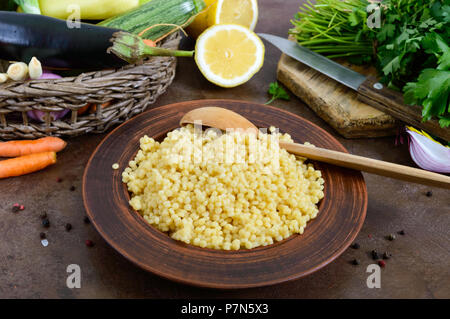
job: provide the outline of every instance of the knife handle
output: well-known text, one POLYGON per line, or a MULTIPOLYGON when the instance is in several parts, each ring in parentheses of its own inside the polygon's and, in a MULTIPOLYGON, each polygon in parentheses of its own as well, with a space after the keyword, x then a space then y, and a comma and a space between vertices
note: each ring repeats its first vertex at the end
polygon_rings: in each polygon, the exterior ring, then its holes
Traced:
POLYGON ((450 128, 441 128, 438 121, 436 119, 432 119, 426 122, 422 122, 422 108, 416 105, 412 106, 404 104, 403 95, 402 93, 392 90, 379 83, 375 77, 369 77, 361 85, 358 89, 358 99, 365 103, 370 105, 397 119, 415 127, 422 129, 428 133, 439 137, 447 141, 450 141, 450 128))

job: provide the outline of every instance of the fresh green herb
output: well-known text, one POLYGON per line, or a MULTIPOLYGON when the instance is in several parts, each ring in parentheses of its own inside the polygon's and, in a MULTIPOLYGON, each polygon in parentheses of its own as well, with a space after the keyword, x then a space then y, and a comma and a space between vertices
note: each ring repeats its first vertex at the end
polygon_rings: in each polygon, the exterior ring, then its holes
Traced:
POLYGON ((367 17, 366 8, 370 2, 363 0, 349 0, 345 1, 327 0, 317 0, 315 5, 308 1, 300 8, 300 12, 296 14, 295 19, 290 21, 295 27, 288 32, 295 37, 300 45, 307 47, 330 58, 337 58, 344 57, 360 64, 363 63, 371 62, 373 58, 373 52, 371 34, 373 31, 366 25, 367 17))
POLYGON ((277 99, 281 99, 289 101, 290 100, 290 96, 289 95, 284 88, 279 85, 278 82, 273 82, 271 83, 270 83, 268 92, 272 97, 269 101, 265 103, 266 105, 271 103, 277 99))
POLYGON ((388 0, 383 3, 383 19, 384 23, 381 28, 377 30, 376 38, 377 42, 376 50, 377 50, 378 69, 383 76, 382 81, 393 89, 402 90, 406 83, 416 81, 423 69, 431 68, 436 69, 438 61, 437 54, 442 50, 437 47, 442 45, 448 48, 442 38, 448 39, 450 32, 449 17, 445 15, 445 10, 449 10, 450 6, 443 5, 444 1, 450 3, 449 0, 388 0))
POLYGON ((421 105, 423 109, 423 120, 427 121, 434 117, 438 118, 441 127, 450 127, 449 95, 450 91, 450 50, 447 42, 450 37, 450 0, 384 0, 380 6, 381 20, 381 28, 368 29, 366 8, 370 2, 363 0, 316 0, 315 4, 308 2, 302 6, 293 23, 294 27, 289 33, 295 36, 299 44, 332 58, 344 58, 353 63, 371 63, 376 65, 383 83, 392 89, 404 92, 405 103, 421 105))
POLYGON ((424 121, 428 120, 435 116, 439 118, 440 127, 448 127, 450 124, 450 111, 449 107, 450 97, 450 48, 438 34, 429 32, 423 37, 421 44, 425 51, 430 57, 437 61, 437 65, 435 69, 429 68, 422 70, 416 82, 410 82, 405 85, 403 89, 404 91, 405 103, 411 104, 423 105, 422 115, 424 121))
POLYGON ((20 6, 25 13, 37 14, 41 14, 39 3, 39 1, 37 0, 14 0, 17 5, 20 6))

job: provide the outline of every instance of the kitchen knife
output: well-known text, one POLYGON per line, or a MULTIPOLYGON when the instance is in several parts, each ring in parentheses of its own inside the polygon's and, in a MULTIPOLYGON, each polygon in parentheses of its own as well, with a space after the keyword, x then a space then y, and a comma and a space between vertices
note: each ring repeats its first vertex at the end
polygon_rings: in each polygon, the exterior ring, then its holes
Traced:
POLYGON ((421 107, 416 105, 414 106, 405 105, 403 101, 403 94, 392 90, 386 87, 375 78, 371 76, 367 77, 306 48, 299 45, 295 42, 278 36, 262 33, 258 33, 259 36, 271 43, 287 55, 318 71, 323 74, 354 90, 358 93, 358 99, 408 124, 426 131, 447 141, 450 141, 450 128, 441 128, 437 120, 433 119, 426 122, 422 122, 421 107))

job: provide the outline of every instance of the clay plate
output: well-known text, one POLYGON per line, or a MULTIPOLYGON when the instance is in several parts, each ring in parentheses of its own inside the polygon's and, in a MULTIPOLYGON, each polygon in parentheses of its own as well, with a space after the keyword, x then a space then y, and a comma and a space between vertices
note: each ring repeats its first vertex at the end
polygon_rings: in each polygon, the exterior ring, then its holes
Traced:
POLYGON ((83 198, 86 211, 93 224, 104 239, 123 256, 145 270, 177 282, 198 286, 225 289, 244 288, 270 285, 300 278, 320 269, 338 257, 355 239, 364 221, 367 208, 367 194, 365 182, 360 172, 320 163, 313 163, 322 172, 325 183, 325 195, 319 206, 320 210, 317 218, 309 222, 303 235, 294 235, 273 245, 246 250, 226 251, 200 248, 179 242, 146 223, 144 219, 128 205, 129 195, 121 180, 121 173, 139 149, 139 139, 145 134, 161 141, 166 133, 178 127, 179 119, 189 110, 205 106, 216 106, 228 108, 243 115, 259 127, 268 127, 272 125, 279 128, 281 132, 290 134, 296 142, 310 142, 319 147, 346 152, 345 148, 332 136, 317 126, 296 115, 277 108, 243 101, 223 100, 199 100, 179 103, 156 108, 137 116, 118 127, 107 136, 94 152, 87 165, 83 179, 83 198), (121 165, 118 170, 111 169, 114 163, 121 165))

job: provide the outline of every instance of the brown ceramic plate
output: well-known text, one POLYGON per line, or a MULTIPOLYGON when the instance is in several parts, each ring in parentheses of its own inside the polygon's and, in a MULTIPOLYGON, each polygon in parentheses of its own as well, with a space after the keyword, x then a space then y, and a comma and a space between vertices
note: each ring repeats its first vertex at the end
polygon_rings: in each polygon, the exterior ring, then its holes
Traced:
POLYGON ((268 127, 272 125, 279 128, 281 132, 290 134, 296 142, 310 142, 319 147, 346 152, 345 148, 332 136, 317 126, 300 117, 277 108, 248 102, 227 100, 202 100, 179 103, 156 108, 137 116, 123 124, 110 133, 97 148, 88 162, 83 179, 83 195, 85 208, 93 224, 105 240, 122 255, 140 267, 153 273, 178 282, 199 286, 225 289, 255 287, 275 284, 303 277, 323 267, 335 259, 350 245, 357 235, 364 221, 367 207, 367 195, 365 182, 360 172, 319 163, 314 163, 322 172, 325 183, 325 197, 320 203, 320 210, 317 218, 308 223, 304 234, 292 236, 282 241, 269 246, 255 248, 250 250, 226 251, 200 248, 182 243, 173 239, 149 225, 143 218, 128 205, 129 195, 121 179, 121 173, 139 149, 139 140, 144 134, 160 140, 170 131, 178 127, 179 121, 183 114, 192 109, 205 106, 217 106, 231 109, 243 115, 259 127, 268 127), (111 169, 113 163, 118 163, 121 169, 115 170, 111 169))

